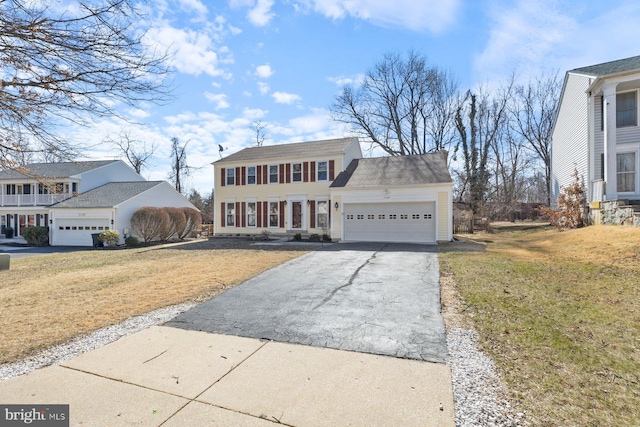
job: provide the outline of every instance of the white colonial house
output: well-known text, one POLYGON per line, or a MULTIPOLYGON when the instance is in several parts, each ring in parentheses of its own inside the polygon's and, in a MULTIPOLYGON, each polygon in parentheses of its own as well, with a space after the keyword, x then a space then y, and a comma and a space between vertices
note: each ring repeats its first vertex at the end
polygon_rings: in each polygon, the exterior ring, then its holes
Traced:
POLYGON ((586 188, 592 217, 595 222, 616 223, 632 223, 640 200, 640 114, 639 110, 640 76, 640 56, 573 69, 566 74, 553 130, 551 152, 551 194, 555 201, 562 188, 572 183, 572 174, 576 169, 586 188))
POLYGON ((357 137, 247 148, 214 162, 216 202, 214 231, 216 235, 253 235, 268 234, 276 236, 326 234, 334 241, 375 241, 431 243, 452 240, 452 180, 447 168, 446 153, 398 157, 364 158, 357 137))
POLYGON ((153 206, 194 207, 167 182, 161 181, 152 182, 147 181, 121 160, 28 164, 19 170, 0 170, 0 223, 2 227, 0 233, 5 234, 7 227, 11 227, 13 236, 20 236, 25 226, 49 226, 49 244, 56 246, 92 246, 92 235, 107 230, 118 230, 122 244, 125 234, 130 234, 130 217, 141 206, 153 206))

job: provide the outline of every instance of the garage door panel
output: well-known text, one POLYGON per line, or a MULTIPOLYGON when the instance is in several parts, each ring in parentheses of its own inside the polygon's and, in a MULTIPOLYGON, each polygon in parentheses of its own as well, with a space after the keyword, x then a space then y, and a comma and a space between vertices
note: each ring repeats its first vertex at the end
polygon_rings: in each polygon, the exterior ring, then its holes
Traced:
POLYGON ((435 202, 426 202, 422 203, 371 203, 345 204, 345 215, 344 228, 345 240, 362 241, 426 242, 435 244, 435 202))

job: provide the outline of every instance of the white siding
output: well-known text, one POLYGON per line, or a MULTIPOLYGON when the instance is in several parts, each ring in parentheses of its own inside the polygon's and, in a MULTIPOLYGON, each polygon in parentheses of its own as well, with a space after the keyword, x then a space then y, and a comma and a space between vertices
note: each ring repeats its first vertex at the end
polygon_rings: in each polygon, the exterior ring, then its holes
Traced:
POLYGON ((602 157, 604 153, 604 137, 602 111, 602 96, 594 96, 594 145, 594 163, 592 171, 592 179, 604 179, 603 170, 602 157))
POLYGON ((83 173, 79 175, 81 179, 79 186, 79 193, 83 193, 90 190, 111 182, 121 182, 142 181, 146 180, 138 174, 130 167, 122 161, 118 161, 83 173))
POLYGON ((130 220, 134 212, 141 207, 145 206, 160 207, 184 207, 195 208, 186 198, 179 193, 167 182, 162 183, 116 206, 116 218, 114 228, 119 232, 121 239, 121 243, 123 243, 123 235, 125 229, 129 229, 131 234, 130 220))
POLYGON ((588 99, 586 91, 590 83, 589 77, 571 74, 567 74, 561 102, 553 132, 552 141, 551 174, 551 196, 554 201, 560 192, 560 188, 570 184, 574 168, 577 168, 579 174, 588 186, 590 178, 588 167, 589 160, 588 149, 588 99))
POLYGON ((616 143, 619 144, 637 143, 640 142, 640 126, 633 126, 631 127, 617 128, 616 133, 616 143))
MULTIPOLYGON (((346 148, 344 158, 343 170, 347 168, 353 159, 358 159, 363 157, 359 141, 355 141, 355 142, 351 144, 346 148)), ((336 177, 339 172, 341 171, 336 171, 336 177)))

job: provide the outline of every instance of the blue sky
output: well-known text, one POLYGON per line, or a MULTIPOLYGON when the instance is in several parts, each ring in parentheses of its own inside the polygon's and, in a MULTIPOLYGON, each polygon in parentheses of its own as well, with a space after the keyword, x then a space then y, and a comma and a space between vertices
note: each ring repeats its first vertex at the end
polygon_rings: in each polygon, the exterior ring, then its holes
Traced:
POLYGON ((187 161, 194 169, 187 186, 208 194, 213 186, 213 169, 210 163, 218 159, 218 143, 223 146, 227 155, 251 145, 256 137, 251 125, 258 119, 265 125, 266 145, 348 136, 348 129, 330 119, 329 108, 342 84, 355 81, 386 53, 413 50, 425 55, 431 63, 454 74, 462 90, 484 87, 496 87, 514 71, 521 81, 542 73, 564 72, 569 69, 639 55, 640 24, 640 4, 637 0, 585 1, 530 0, 512 1, 486 0, 234 0, 210 2, 202 0, 154 0, 147 5, 146 23, 152 26, 147 36, 149 43, 173 52, 175 99, 165 106, 149 105, 123 113, 136 124, 113 119, 99 119, 93 126, 71 129, 69 137, 87 148, 87 158, 115 158, 118 150, 102 142, 107 135, 114 137, 121 131, 128 131, 134 138, 158 146, 150 165, 142 174, 149 179, 167 179, 169 172, 170 139, 174 136, 187 143, 187 161))

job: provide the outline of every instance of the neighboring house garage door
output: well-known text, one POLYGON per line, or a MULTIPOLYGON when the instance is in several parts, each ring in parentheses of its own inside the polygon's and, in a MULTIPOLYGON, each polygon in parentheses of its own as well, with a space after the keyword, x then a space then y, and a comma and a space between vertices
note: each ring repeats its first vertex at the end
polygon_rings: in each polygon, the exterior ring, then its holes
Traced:
POLYGON ((344 230, 345 241, 378 241, 436 243, 436 237, 435 202, 425 202, 423 203, 370 203, 344 204, 345 215, 344 230))
POLYGON ((56 227, 53 245, 66 246, 92 246, 92 234, 97 234, 109 229, 109 219, 101 218, 96 218, 92 219, 86 218, 80 219, 58 219, 56 222, 56 227))

